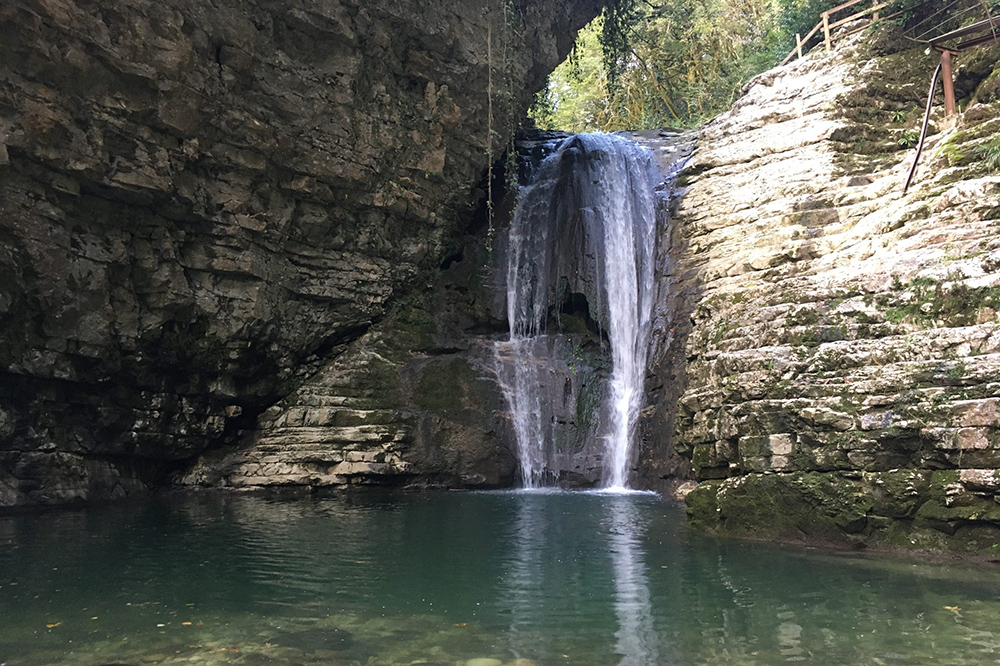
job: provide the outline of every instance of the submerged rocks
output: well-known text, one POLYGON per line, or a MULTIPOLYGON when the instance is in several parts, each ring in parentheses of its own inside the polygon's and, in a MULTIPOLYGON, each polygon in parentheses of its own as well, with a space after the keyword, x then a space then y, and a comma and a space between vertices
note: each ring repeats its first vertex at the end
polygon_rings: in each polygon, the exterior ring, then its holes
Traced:
POLYGON ((310 629, 279 634, 267 640, 267 644, 310 652, 320 650, 340 652, 350 649, 354 642, 352 634, 344 629, 333 627, 319 627, 310 629))
MULTIPOLYGON (((680 263, 698 277, 689 284, 693 329, 687 340, 687 386, 681 399, 676 435, 678 449, 690 457, 701 484, 687 498, 692 521, 714 531, 757 537, 903 545, 994 552, 1000 542, 1000 516, 991 470, 1000 469, 1000 319, 1000 273, 996 262, 1000 180, 980 160, 954 160, 955 153, 969 154, 1000 118, 996 101, 973 102, 956 121, 936 116, 937 134, 930 138, 916 185, 904 197, 901 186, 914 154, 899 139, 917 120, 908 114, 925 90, 923 56, 914 50, 867 59, 856 44, 827 55, 816 54, 757 78, 734 109, 706 126, 688 172, 690 187, 678 216, 687 245, 680 263)), ((996 60, 969 76, 985 80, 996 60)))

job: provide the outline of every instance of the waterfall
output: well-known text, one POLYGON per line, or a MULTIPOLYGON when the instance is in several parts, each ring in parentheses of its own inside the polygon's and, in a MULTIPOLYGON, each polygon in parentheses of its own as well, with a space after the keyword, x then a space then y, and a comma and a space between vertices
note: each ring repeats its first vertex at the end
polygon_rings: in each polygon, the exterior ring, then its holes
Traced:
POLYGON ((589 313, 607 340, 612 362, 597 435, 604 442, 602 483, 608 488, 627 488, 635 428, 642 400, 652 316, 654 249, 658 197, 654 189, 662 179, 649 151, 620 136, 582 134, 565 139, 537 168, 533 181, 522 189, 507 238, 506 290, 510 340, 496 344, 497 371, 509 406, 520 461, 522 486, 532 489, 553 481, 553 412, 550 407, 557 389, 548 378, 556 372, 559 360, 553 352, 560 346, 545 329, 571 294, 585 297, 589 313))

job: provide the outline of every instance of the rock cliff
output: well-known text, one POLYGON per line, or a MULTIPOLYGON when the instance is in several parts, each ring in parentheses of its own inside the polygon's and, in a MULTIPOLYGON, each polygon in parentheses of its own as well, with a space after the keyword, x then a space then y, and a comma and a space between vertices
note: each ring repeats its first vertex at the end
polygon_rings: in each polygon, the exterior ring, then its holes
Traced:
POLYGON ((755 78, 732 110, 706 126, 688 172, 689 186, 679 217, 685 244, 675 280, 692 316, 686 347, 686 388, 679 405, 675 445, 691 459, 700 484, 687 498, 692 521, 716 532, 746 536, 998 552, 1000 540, 1000 286, 1000 161, 997 47, 961 55, 955 82, 964 112, 952 120, 935 111, 934 126, 914 187, 902 194, 935 56, 918 49, 899 51, 889 30, 826 53, 820 52, 755 78))
MULTIPOLYGON (((475 188, 546 75, 566 56, 576 31, 601 9, 598 0, 522 2, 475 0, 421 3, 410 0, 248 0, 143 2, 136 0, 10 0, 0 10, 0 506, 117 497, 141 490, 218 445, 239 440, 265 410, 335 358, 382 317, 391 298, 434 273, 483 193, 475 188)), ((367 439, 377 414, 357 413, 342 436, 367 439)))
MULTIPOLYGON (((510 349, 498 353, 497 342, 509 340, 507 317, 508 228, 515 196, 504 196, 496 211, 492 241, 487 228, 463 237, 460 251, 450 255, 427 283, 394 303, 387 317, 289 395, 263 413, 252 431, 239 445, 212 450, 174 478, 182 485, 239 488, 324 488, 355 484, 397 484, 444 487, 508 487, 517 483, 516 428, 503 388, 514 384, 510 349)), ((538 391, 544 441, 544 483, 573 487, 595 486, 602 481, 604 445, 600 423, 609 417, 602 406, 612 360, 598 308, 600 297, 567 286, 594 274, 578 267, 573 235, 586 233, 578 212, 584 160, 579 163, 569 161, 543 192, 561 201, 545 224, 560 228, 568 236, 549 259, 552 276, 545 291, 546 334, 535 342, 542 351, 525 361, 535 368, 530 380, 538 391)), ((642 459, 632 480, 659 487, 690 470, 688 462, 673 454, 670 437, 657 418, 676 404, 678 385, 668 374, 676 371, 678 337, 664 335, 652 351, 651 396, 640 423, 642 459)), ((692 135, 655 131, 630 134, 653 154, 664 173, 673 173, 690 152, 692 135)), ((541 160, 570 135, 532 131, 524 133, 516 142, 521 185, 528 185, 541 160)), ((671 201, 671 183, 662 183, 657 194, 657 266, 667 266, 677 227, 669 224, 667 207, 671 201)), ((676 308, 667 283, 660 278, 657 288, 656 331, 666 334, 676 308)))

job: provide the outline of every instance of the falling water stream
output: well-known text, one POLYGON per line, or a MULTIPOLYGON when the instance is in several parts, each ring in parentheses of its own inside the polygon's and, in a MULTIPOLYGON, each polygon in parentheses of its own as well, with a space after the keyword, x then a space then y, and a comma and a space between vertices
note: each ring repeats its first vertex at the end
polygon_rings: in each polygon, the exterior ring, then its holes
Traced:
POLYGON ((648 150, 627 139, 612 135, 582 134, 565 139, 540 165, 532 182, 523 189, 509 230, 507 257, 507 311, 510 330, 509 340, 497 344, 498 373, 508 402, 519 453, 522 485, 528 489, 545 485, 552 475, 547 465, 551 457, 553 419, 545 392, 545 373, 551 372, 554 343, 546 333, 546 320, 573 286, 584 292, 593 317, 598 321, 610 348, 612 367, 601 412, 605 417, 599 436, 604 442, 603 486, 608 489, 626 489, 636 422, 641 405, 652 316, 654 248, 658 199, 654 188, 663 179, 648 150))

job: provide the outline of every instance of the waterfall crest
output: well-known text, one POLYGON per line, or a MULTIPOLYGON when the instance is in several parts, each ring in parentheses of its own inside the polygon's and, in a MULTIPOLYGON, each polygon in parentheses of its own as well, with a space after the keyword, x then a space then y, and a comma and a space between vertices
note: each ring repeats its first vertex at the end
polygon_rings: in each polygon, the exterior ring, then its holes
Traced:
POLYGON ((547 333, 547 326, 571 302, 581 303, 610 350, 611 371, 603 390, 596 435, 604 442, 602 483, 608 488, 626 488, 636 424, 642 400, 651 325, 658 198, 655 189, 663 179, 649 151, 619 136, 582 134, 567 138, 540 164, 531 183, 523 188, 507 236, 506 294, 510 339, 496 344, 497 371, 509 406, 520 461, 522 486, 532 489, 553 481, 553 403, 562 399, 547 377, 558 371, 560 342, 547 333))

